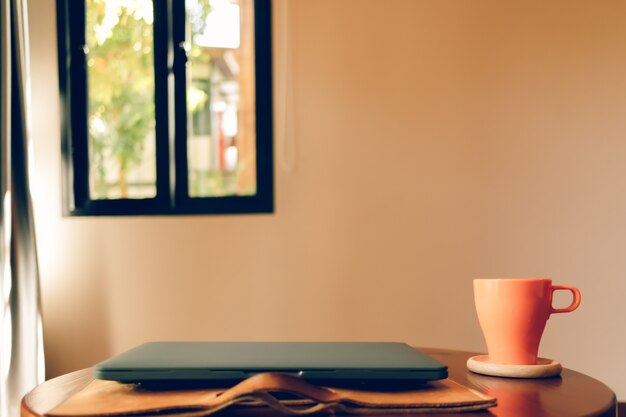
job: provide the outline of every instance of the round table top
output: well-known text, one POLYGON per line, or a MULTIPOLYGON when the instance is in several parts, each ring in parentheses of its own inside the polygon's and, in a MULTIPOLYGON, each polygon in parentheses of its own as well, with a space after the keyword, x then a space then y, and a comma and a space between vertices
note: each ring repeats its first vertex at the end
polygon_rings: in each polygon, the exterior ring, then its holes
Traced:
MULTIPOLYGON (((477 389, 497 398, 498 405, 485 412, 463 413, 464 416, 482 416, 517 417, 524 416, 543 417, 566 416, 579 417, 616 417, 616 398, 614 393, 605 385, 597 380, 573 370, 563 369, 560 377, 540 379, 520 379, 491 377, 468 372, 466 365, 467 359, 477 353, 431 348, 418 348, 449 367, 449 377, 459 383, 477 389)), ((91 369, 83 369, 47 381, 35 388, 22 399, 21 417, 35 417, 42 416, 69 397, 83 388, 93 380, 91 369)), ((459 414, 436 414, 442 417, 459 414)))

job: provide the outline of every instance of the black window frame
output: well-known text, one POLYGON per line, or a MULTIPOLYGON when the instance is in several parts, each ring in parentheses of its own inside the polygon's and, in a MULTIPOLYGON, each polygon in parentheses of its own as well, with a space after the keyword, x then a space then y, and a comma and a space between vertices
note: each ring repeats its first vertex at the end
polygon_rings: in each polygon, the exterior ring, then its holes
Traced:
POLYGON ((249 196, 192 197, 188 195, 186 78, 185 25, 185 2, 180 0, 153 0, 154 20, 154 35, 156 166, 156 197, 143 199, 91 199, 89 195, 89 172, 87 114, 88 110, 85 28, 85 0, 57 0, 57 21, 59 72, 59 86, 61 105, 61 132, 63 213, 67 216, 87 216, 209 214, 271 213, 274 209, 272 81, 271 20, 271 0, 254 0, 255 93, 256 119, 256 195, 249 196))

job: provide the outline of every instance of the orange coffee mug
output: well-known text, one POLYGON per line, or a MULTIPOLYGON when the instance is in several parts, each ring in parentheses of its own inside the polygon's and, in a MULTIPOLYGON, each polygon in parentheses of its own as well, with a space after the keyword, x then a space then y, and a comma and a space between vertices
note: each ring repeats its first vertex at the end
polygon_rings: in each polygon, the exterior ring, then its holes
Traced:
POLYGON ((540 341, 547 321, 552 313, 564 313, 573 311, 579 306, 581 298, 580 292, 576 287, 552 285, 552 280, 543 278, 512 278, 508 279, 474 279, 474 295, 476 309, 479 321, 487 346, 489 362, 500 364, 531 365, 536 364, 540 341), (558 290, 566 290, 571 292, 573 297, 571 304, 565 308, 554 308, 552 304, 553 293, 558 290))

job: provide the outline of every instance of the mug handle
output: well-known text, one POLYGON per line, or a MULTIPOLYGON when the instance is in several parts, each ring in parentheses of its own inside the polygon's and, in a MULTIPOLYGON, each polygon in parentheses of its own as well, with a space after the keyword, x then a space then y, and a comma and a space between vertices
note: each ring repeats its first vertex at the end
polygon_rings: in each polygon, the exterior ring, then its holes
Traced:
POLYGON ((580 291, 576 287, 570 286, 552 286, 552 292, 559 290, 567 290, 571 292, 573 297, 572 302, 568 307, 562 308, 557 309, 551 306, 550 313, 564 313, 574 311, 580 305, 581 297, 580 291))

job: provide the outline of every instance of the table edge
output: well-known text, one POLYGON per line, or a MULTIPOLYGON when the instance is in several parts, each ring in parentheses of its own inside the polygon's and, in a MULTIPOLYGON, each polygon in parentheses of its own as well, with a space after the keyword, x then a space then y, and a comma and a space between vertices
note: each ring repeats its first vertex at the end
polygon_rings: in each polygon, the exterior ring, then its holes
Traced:
MULTIPOLYGON (((40 417, 60 404, 72 395, 82 389, 94 380, 93 373, 93 368, 85 368, 55 377, 45 381, 24 395, 20 403, 20 417, 40 417), (55 402, 48 402, 47 409, 43 414, 38 414, 32 409, 35 407, 40 408, 40 405, 33 406, 33 396, 36 390, 47 383, 58 384, 62 385, 67 384, 71 386, 67 389, 58 389, 63 392, 63 397, 59 400, 55 402), (76 384, 77 379, 80 383, 76 384)), ((591 379, 605 388, 612 393, 612 404, 607 407, 599 416, 613 417, 617 415, 618 402, 615 392, 605 384, 595 378, 568 368, 563 368, 564 371, 575 373, 587 378, 591 379)), ((480 353, 461 350, 427 347, 415 347, 415 348, 429 355, 433 355, 438 361, 437 355, 463 355, 467 358, 480 353)), ((468 380, 468 384, 473 385, 468 380)), ((41 402, 46 403, 45 399, 41 402)), ((479 389, 477 386, 473 388, 479 389)))

